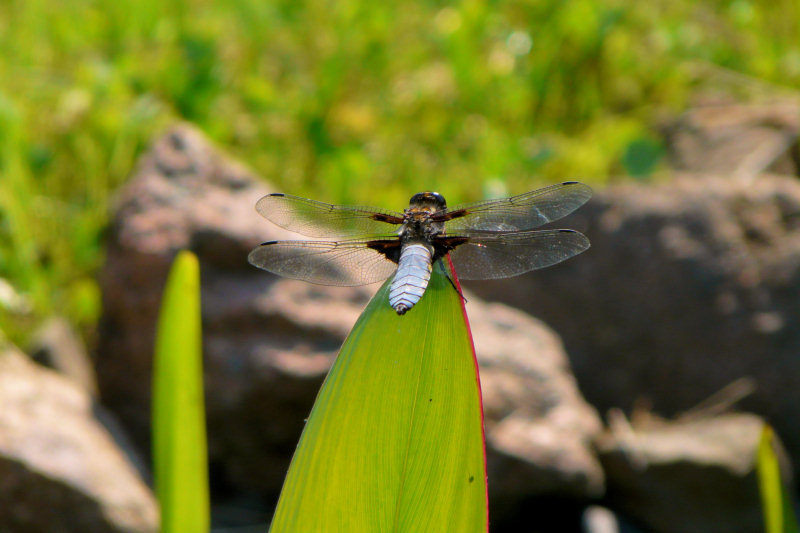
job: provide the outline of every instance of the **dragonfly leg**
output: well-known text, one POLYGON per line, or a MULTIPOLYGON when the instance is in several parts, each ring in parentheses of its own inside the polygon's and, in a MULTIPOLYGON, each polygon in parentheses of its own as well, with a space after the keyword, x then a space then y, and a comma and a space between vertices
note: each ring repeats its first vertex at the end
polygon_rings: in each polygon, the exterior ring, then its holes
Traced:
POLYGON ((459 295, 463 299, 464 303, 468 303, 468 301, 463 294, 461 290, 457 287, 455 283, 451 277, 441 258, 437 261, 439 261, 440 265, 445 273, 445 275, 448 280, 453 288, 459 295))

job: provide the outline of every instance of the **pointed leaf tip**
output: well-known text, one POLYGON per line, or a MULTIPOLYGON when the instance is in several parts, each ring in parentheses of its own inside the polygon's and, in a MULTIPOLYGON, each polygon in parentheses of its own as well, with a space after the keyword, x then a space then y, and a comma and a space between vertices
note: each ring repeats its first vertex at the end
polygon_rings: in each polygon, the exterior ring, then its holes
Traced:
POLYGON ((485 482, 485 468, 480 401, 471 344, 461 306, 460 297, 437 264, 426 293, 417 305, 401 317, 388 304, 389 279, 375 295, 347 338, 321 390, 305 428, 288 473, 270 531, 278 533, 318 531, 343 532, 486 532, 488 520, 485 482))

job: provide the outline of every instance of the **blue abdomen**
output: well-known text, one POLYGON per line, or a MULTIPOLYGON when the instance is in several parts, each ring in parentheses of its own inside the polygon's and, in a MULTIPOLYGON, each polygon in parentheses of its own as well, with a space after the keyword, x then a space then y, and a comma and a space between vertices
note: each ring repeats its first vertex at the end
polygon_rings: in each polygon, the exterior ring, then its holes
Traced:
POLYGON ((432 250, 424 244, 409 244, 404 247, 401 253, 398 268, 390 288, 389 301, 392 308, 401 316, 418 302, 424 293, 430 280, 431 270, 432 250))

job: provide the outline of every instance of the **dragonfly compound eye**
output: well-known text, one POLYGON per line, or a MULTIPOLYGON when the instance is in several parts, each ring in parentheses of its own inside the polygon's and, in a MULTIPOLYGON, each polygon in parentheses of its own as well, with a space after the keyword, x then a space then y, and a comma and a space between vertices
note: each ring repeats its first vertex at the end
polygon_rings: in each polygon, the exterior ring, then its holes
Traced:
POLYGON ((437 192, 421 192, 423 193, 418 193, 412 196, 410 200, 410 205, 415 206, 429 206, 434 207, 438 210, 446 208, 446 201, 444 197, 437 192))

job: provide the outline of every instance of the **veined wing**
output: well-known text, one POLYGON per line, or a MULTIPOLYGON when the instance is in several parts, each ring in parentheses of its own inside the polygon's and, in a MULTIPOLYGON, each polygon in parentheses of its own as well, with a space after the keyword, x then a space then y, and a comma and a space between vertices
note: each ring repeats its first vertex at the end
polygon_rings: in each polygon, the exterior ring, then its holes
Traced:
POLYGON ((330 237, 390 235, 396 233, 397 225, 402 223, 404 217, 401 213, 369 207, 334 205, 280 193, 275 193, 263 197, 256 203, 256 209, 260 214, 280 227, 311 237, 330 237))
POLYGON ((464 243, 459 245, 450 253, 458 278, 470 280, 507 278, 553 265, 576 255, 588 249, 590 245, 589 240, 582 234, 573 230, 560 229, 514 232, 474 232, 468 236, 445 236, 440 238, 455 245, 460 240, 464 243))
POLYGON ((366 240, 360 239, 335 242, 317 241, 273 241, 265 243, 251 251, 247 259, 252 265, 287 278, 302 280, 321 285, 352 286, 364 285, 386 279, 396 270, 397 265, 377 250, 401 245, 398 240, 366 240))
POLYGON ((446 228, 447 233, 459 233, 465 230, 490 231, 517 231, 528 230, 559 219, 569 214, 585 203, 592 196, 591 188, 578 182, 565 182, 512 197, 460 205, 450 209, 441 216, 447 221, 446 228))

